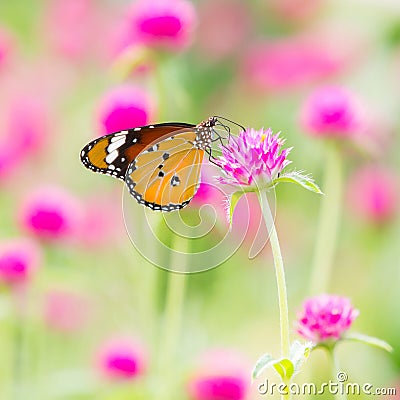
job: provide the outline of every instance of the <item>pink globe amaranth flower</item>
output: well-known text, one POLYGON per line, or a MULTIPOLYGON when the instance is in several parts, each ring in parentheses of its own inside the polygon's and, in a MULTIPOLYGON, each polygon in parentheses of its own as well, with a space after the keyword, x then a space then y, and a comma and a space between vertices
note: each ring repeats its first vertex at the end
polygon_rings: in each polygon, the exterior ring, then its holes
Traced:
POLYGON ((4 134, 0 141, 0 178, 4 179, 10 176, 31 156, 43 148, 48 132, 47 110, 42 102, 29 95, 19 94, 10 100, 10 102, 5 112, 6 116, 3 129, 4 134))
POLYGON ((267 2, 268 7, 269 11, 273 13, 275 18, 277 17, 283 21, 287 23, 292 24, 296 22, 302 22, 314 16, 321 7, 324 0, 311 0, 313 1, 305 0, 273 0, 267 2))
POLYGON ((2 28, 0 28, 0 68, 6 63, 9 56, 11 52, 12 46, 11 40, 8 33, 2 28))
POLYGON ((348 201, 349 208, 353 214, 366 221, 374 223, 384 223, 395 217, 398 211, 399 191, 399 178, 394 175, 392 171, 382 166, 369 165, 361 168, 354 173, 350 178, 348 184, 348 201))
POLYGON ((84 201, 82 209, 82 217, 79 224, 79 228, 76 237, 78 244, 90 248, 99 247, 116 243, 118 239, 124 237, 124 228, 121 219, 120 210, 114 206, 120 199, 108 194, 100 194, 91 196, 84 201))
POLYGON ((63 290, 52 290, 46 294, 44 308, 44 318, 47 326, 56 331, 64 333, 73 333, 78 331, 83 328, 89 317, 89 302, 84 296, 71 292, 63 290))
POLYGON ((140 126, 147 125, 151 119, 153 111, 150 99, 146 92, 137 87, 129 85, 125 85, 112 89, 106 93, 102 100, 100 105, 99 116, 102 132, 102 134, 107 134, 140 126))
POLYGON ((297 328, 297 332, 306 339, 310 340, 316 343, 322 342, 328 340, 338 340, 351 326, 353 322, 360 312, 354 309, 349 299, 345 297, 324 294, 307 299, 304 303, 302 311, 298 315, 297 328))
POLYGON ((278 175, 290 162, 287 158, 291 148, 280 150, 285 141, 279 137, 279 133, 274 135, 270 128, 266 130, 263 129, 257 130, 250 128, 240 132, 237 138, 232 136, 226 146, 221 146, 222 152, 222 156, 217 157, 216 162, 222 169, 226 176, 217 178, 219 182, 223 184, 253 186, 263 188, 271 183, 278 175))
POLYGON ((322 40, 311 39, 307 37, 292 37, 273 41, 269 41, 257 44, 251 47, 247 54, 243 58, 243 67, 244 79, 250 83, 252 87, 259 91, 281 91, 303 86, 338 73, 343 68, 344 62, 344 57, 334 52, 322 40))
POLYGON ((171 50, 178 50, 184 48, 189 44, 192 32, 196 22, 196 14, 193 6, 189 1, 183 0, 140 0, 135 2, 128 13, 126 35, 125 40, 126 44, 134 43, 138 41, 148 46, 153 47, 163 48, 171 50))
POLYGON ((73 59, 80 58, 93 50, 91 40, 92 31, 96 14, 93 0, 53 0, 49 5, 47 12, 47 32, 44 33, 51 39, 53 45, 58 52, 69 58, 73 59))
POLYGON ((113 380, 129 380, 134 379, 144 374, 146 368, 145 363, 145 356, 142 347, 135 341, 129 338, 120 337, 122 338, 113 338, 102 345, 97 354, 97 366, 100 373, 106 378, 113 380))
POLYGON ((250 30, 251 20, 248 7, 242 2, 234 0, 208 0, 203 2, 199 3, 199 25, 197 30, 196 41, 205 60, 221 60, 234 54, 238 54, 244 46, 250 30))
POLYGON ((13 239, 15 240, 10 240, 0 243, 0 282, 10 285, 23 284, 28 282, 39 265, 41 260, 41 252, 38 246, 32 241, 28 239, 13 239))
POLYGON ((7 132, 9 139, 18 150, 18 151, 26 153, 24 154, 36 152, 43 147, 48 131, 47 111, 45 105, 39 100, 31 95, 20 95, 13 100, 10 105, 7 132), (22 114, 24 118, 20 118, 22 114))
POLYGON ((67 239, 74 235, 78 226, 81 216, 81 206, 77 199, 64 189, 56 186, 50 186, 37 189, 25 199, 20 210, 19 221, 22 228, 26 231, 42 239, 48 240, 67 239))
POLYGON ((245 399, 249 391, 249 386, 248 371, 250 367, 244 357, 233 350, 219 349, 207 353, 201 358, 195 371, 187 386, 187 390, 190 398, 194 400, 241 400, 245 399))
POLYGON ((301 122, 304 130, 310 134, 315 136, 326 137, 348 137, 354 135, 361 127, 361 108, 358 101, 353 93, 344 87, 336 86, 324 86, 317 89, 308 97, 303 105, 301 113, 301 122))

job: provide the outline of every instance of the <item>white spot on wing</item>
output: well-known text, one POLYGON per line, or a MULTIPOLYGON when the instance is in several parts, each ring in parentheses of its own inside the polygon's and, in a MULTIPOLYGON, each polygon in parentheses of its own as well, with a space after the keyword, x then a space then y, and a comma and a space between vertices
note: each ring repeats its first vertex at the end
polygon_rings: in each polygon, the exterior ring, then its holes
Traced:
POLYGON ((118 138, 118 140, 112 143, 107 147, 107 151, 110 153, 111 153, 115 150, 122 146, 125 142, 125 137, 121 138, 118 138))
POLYGON ((116 158, 117 158, 119 153, 118 154, 118 150, 114 150, 114 151, 107 155, 105 159, 105 162, 106 160, 107 164, 109 164, 113 163, 116 158))

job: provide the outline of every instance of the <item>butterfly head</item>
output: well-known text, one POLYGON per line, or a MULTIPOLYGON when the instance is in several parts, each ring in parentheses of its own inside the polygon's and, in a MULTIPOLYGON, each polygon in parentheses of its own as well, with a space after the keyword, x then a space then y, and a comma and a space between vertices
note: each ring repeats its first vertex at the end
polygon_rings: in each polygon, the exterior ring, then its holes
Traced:
POLYGON ((214 133, 214 128, 217 123, 217 117, 211 117, 196 126, 196 139, 194 143, 194 146, 199 149, 205 150, 210 148, 212 141, 214 133))

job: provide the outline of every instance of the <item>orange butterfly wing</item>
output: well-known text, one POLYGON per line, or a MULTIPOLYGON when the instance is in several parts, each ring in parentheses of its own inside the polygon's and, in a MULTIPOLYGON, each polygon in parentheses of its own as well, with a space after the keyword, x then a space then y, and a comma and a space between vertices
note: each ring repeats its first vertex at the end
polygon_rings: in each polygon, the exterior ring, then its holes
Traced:
POLYGON ((204 150, 194 147, 193 143, 196 139, 196 133, 192 130, 177 134, 156 144, 138 155, 129 168, 125 181, 131 194, 139 203, 147 206, 155 210, 166 211, 170 211, 182 208, 188 204, 195 194, 197 190, 199 182, 201 165, 204 155, 204 150))
POLYGON ((149 147, 153 143, 161 140, 172 135, 176 131, 186 128, 192 128, 195 126, 191 124, 172 122, 174 123, 157 124, 120 131, 115 133, 103 136, 89 143, 82 149, 80 157, 84 166, 94 172, 110 175, 123 180, 125 179, 126 172, 128 167, 138 154, 149 147))

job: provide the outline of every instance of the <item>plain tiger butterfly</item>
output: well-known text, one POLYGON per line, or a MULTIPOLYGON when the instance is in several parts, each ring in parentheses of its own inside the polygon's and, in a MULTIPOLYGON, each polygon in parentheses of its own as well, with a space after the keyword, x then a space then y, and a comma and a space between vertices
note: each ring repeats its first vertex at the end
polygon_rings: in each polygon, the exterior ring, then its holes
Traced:
POLYGON ((206 152, 211 157, 211 143, 222 138, 213 130, 217 124, 222 126, 229 131, 228 127, 218 121, 218 118, 227 119, 220 117, 211 117, 197 125, 182 123, 164 123, 151 125, 124 130, 103 136, 87 144, 81 151, 81 160, 85 167, 94 172, 110 175, 124 181, 131 195, 141 204, 159 211, 171 211, 183 208, 188 204, 195 194, 199 185, 201 165, 206 152))

